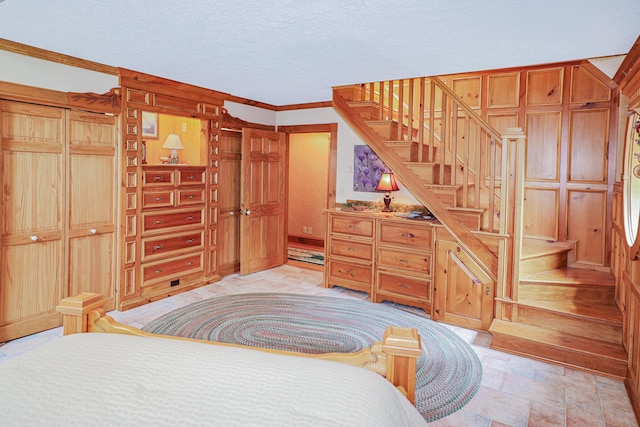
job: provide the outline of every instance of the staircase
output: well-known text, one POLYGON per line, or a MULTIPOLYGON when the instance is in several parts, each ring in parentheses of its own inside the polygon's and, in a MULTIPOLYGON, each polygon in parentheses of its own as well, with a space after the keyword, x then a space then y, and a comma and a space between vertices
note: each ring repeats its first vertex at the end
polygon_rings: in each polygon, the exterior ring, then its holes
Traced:
POLYGON ((491 348, 619 378, 625 378, 627 366, 627 357, 622 344, 622 315, 615 303, 615 284, 613 275, 607 271, 568 266, 574 248, 572 243, 538 241, 526 238, 523 243, 523 251, 520 261, 520 277, 517 300, 512 321, 494 319, 489 331, 493 336, 491 348))
POLYGON ((498 282, 496 288, 504 291, 496 294, 496 314, 489 331, 494 336, 491 348, 615 377, 624 377, 626 373, 626 354, 622 346, 622 316, 614 301, 615 285, 613 276, 607 271, 572 265, 573 243, 522 239, 517 214, 519 200, 523 197, 517 188, 518 172, 524 169, 524 158, 514 154, 519 149, 506 146, 510 139, 501 136, 435 77, 372 83, 334 88, 334 107, 400 180, 416 199, 429 208, 461 246, 498 282), (520 259, 515 268, 509 261, 501 260, 477 237, 479 231, 481 235, 509 236, 511 247, 520 249, 506 259, 520 259), (499 265, 513 270, 513 275, 499 275, 499 265))

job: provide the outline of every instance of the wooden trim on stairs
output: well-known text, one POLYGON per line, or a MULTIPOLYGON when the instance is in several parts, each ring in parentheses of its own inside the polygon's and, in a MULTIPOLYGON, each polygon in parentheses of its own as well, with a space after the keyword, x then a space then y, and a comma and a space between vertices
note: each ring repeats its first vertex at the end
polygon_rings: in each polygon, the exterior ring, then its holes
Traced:
POLYGON ((485 269, 487 274, 495 281, 498 270, 498 257, 482 243, 479 239, 472 235, 468 228, 453 215, 449 211, 447 207, 441 202, 435 194, 424 187, 424 183, 413 173, 408 170, 401 160, 390 148, 386 147, 381 137, 367 125, 359 114, 351 109, 346 100, 334 89, 333 94, 333 104, 334 108, 363 140, 384 160, 385 164, 399 176, 404 186, 439 219, 443 225, 456 239, 459 245, 465 249, 469 256, 485 269))

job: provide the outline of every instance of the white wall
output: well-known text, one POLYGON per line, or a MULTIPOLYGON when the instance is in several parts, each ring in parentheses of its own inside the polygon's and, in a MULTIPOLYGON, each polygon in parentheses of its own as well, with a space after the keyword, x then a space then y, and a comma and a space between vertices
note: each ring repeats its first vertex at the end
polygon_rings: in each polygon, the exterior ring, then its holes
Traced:
MULTIPOLYGON (((277 126, 294 125, 338 123, 337 165, 336 178, 336 203, 343 203, 347 200, 382 201, 383 193, 357 192, 353 191, 354 146, 365 144, 362 140, 336 112, 332 107, 323 107, 325 108, 283 111, 277 113, 277 126)), ((412 204, 419 204, 399 181, 399 191, 392 193, 393 203, 412 204)))
POLYGON ((236 118, 255 123, 274 126, 276 125, 276 112, 274 111, 256 107, 225 100, 224 105, 230 115, 236 118))
POLYGON ((2 81, 65 92, 92 92, 100 94, 108 92, 112 88, 119 86, 118 76, 98 72, 53 62, 0 50, 0 81, 2 81))

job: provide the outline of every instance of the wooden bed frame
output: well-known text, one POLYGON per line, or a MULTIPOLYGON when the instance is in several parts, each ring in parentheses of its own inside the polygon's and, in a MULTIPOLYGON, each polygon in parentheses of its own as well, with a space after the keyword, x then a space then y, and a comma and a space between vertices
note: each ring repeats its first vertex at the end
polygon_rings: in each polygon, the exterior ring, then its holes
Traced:
POLYGON ((63 314, 63 323, 64 335, 92 332, 114 333, 147 337, 160 337, 176 340, 192 341, 209 344, 244 348, 278 354, 336 361, 362 367, 382 375, 402 392, 412 404, 414 403, 416 376, 416 360, 422 354, 420 339, 416 329, 388 326, 384 334, 383 341, 374 343, 370 348, 353 353, 339 353, 309 354, 252 347, 247 346, 165 335, 151 334, 134 327, 121 324, 105 313, 104 306, 106 301, 102 295, 95 293, 82 293, 75 296, 63 299, 57 307, 57 311, 63 314))

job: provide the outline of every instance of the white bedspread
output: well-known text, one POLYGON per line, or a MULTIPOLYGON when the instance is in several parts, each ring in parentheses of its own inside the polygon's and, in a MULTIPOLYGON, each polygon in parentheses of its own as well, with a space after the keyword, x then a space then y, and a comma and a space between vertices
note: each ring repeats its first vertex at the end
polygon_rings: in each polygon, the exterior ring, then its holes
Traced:
POLYGON ((363 369, 339 363, 276 355, 250 350, 195 343, 110 334, 91 333, 67 336, 0 365, 0 425, 5 426, 77 426, 98 425, 121 426, 380 426, 396 427, 425 426, 426 422, 410 403, 384 378, 363 369))

